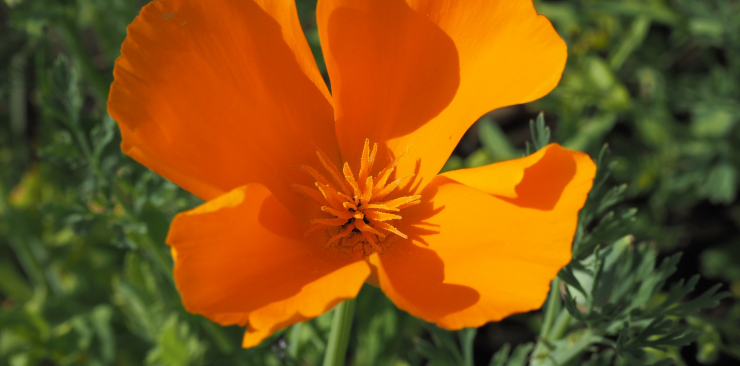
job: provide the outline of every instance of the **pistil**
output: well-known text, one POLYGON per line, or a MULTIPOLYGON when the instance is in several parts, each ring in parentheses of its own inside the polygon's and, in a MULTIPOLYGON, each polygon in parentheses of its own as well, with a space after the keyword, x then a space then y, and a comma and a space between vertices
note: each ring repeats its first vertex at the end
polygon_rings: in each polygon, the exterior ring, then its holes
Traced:
POLYGON ((398 162, 402 158, 403 154, 382 170, 375 176, 370 176, 377 154, 378 144, 374 144, 371 151, 369 140, 366 138, 361 157, 360 167, 356 178, 346 161, 340 171, 322 151, 317 151, 318 160, 332 179, 331 181, 318 171, 310 166, 302 165, 301 169, 313 177, 316 189, 301 185, 292 185, 296 190, 319 203, 323 212, 327 213, 329 217, 316 219, 311 222, 313 226, 307 231, 306 235, 323 232, 327 238, 326 247, 341 252, 352 252, 363 251, 365 255, 375 252, 384 252, 392 241, 386 240, 391 236, 408 237, 390 223, 403 219, 399 214, 400 210, 420 203, 421 195, 402 196, 391 200, 386 199, 403 181, 414 176, 413 174, 388 182, 398 162))

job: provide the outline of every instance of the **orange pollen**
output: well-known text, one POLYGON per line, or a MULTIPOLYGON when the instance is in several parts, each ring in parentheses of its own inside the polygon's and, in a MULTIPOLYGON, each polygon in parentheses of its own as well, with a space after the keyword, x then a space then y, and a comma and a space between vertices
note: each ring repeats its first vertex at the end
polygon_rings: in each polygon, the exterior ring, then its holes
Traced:
POLYGON ((312 220, 312 226, 305 235, 321 232, 326 236, 326 247, 339 252, 351 253, 361 251, 366 255, 375 252, 385 252, 394 241, 389 239, 396 235, 405 239, 408 237, 391 224, 395 220, 403 218, 398 214, 401 209, 420 203, 421 195, 405 196, 392 199, 386 198, 405 180, 415 175, 411 174, 389 182, 390 177, 403 154, 373 177, 370 173, 376 158, 378 144, 374 144, 371 151, 369 139, 365 139, 359 170, 356 177, 346 161, 340 171, 322 151, 317 151, 318 159, 332 180, 328 179, 318 171, 306 165, 299 167, 315 179, 316 190, 302 185, 292 185, 296 190, 317 201, 321 206, 321 210, 329 215, 325 218, 312 220))

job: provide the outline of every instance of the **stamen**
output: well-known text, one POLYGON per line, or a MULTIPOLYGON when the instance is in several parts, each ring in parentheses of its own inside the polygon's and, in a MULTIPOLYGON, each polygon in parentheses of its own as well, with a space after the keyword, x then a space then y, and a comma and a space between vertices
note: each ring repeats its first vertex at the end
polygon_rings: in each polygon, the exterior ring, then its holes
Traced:
POLYGON ((372 152, 370 152, 369 147, 369 139, 366 139, 365 141, 361 159, 361 165, 360 170, 358 176, 358 181, 362 182, 367 178, 370 170, 372 169, 377 151, 378 144, 376 143, 374 144, 372 152))
POLYGON ((402 181, 408 178, 410 178, 414 176, 414 174, 410 174, 406 176, 405 176, 394 181, 389 184, 380 191, 377 193, 373 195, 376 199, 380 199, 384 198, 387 194, 391 193, 401 182, 402 181))
POLYGON ((373 194, 374 195, 378 193, 384 188, 388 178, 389 178, 393 171, 393 169, 390 169, 383 172, 381 172, 376 181, 374 189, 373 194))
POLYGON ((343 169, 344 176, 347 181, 350 185, 353 191, 355 198, 360 196, 361 195, 361 191, 353 175, 348 163, 345 162, 343 169))
POLYGON ((347 201, 350 202, 357 203, 357 200, 354 198, 340 192, 337 192, 337 195, 343 198, 347 201))
POLYGON ((297 184, 293 184, 292 187, 293 188, 297 191, 313 199, 319 203, 324 204, 328 203, 324 195, 321 194, 321 193, 311 189, 308 187, 301 185, 297 184))
POLYGON ((400 205, 405 205, 410 203, 413 205, 419 203, 421 196, 408 196, 404 197, 400 197, 390 201, 384 202, 380 202, 377 204, 386 206, 392 208, 396 208, 401 209, 400 205))
POLYGON ((339 185, 344 193, 349 194, 351 193, 347 187, 344 181, 341 177, 337 168, 323 152, 319 150, 317 154, 321 163, 324 167, 332 176, 339 185))
POLYGON ((390 207, 386 205, 382 204, 371 204, 367 205, 368 210, 369 209, 372 209, 390 211, 400 211, 400 209, 398 208, 390 207))
POLYGON ((310 174, 317 182, 322 184, 325 185, 330 185, 329 181, 326 178, 313 168, 309 166, 303 165, 301 165, 300 168, 310 174))
POLYGON ((372 220, 379 221, 386 221, 399 219, 403 218, 399 215, 397 215, 383 212, 371 210, 367 210, 367 212, 365 212, 365 217, 372 220))
POLYGON ((365 189, 363 190, 361 202, 362 205, 367 205, 372 197, 373 186, 373 182, 372 177, 368 177, 366 180, 365 185, 365 189))
POLYGON ((365 223, 361 220, 358 220, 354 222, 354 223, 357 228, 358 229, 364 234, 369 232, 370 233, 374 234, 384 239, 386 235, 374 229, 370 226, 365 223))
POLYGON ((350 212, 338 210, 327 206, 323 206, 322 205, 321 210, 342 219, 348 220, 354 216, 350 213, 350 212))
POLYGON ((335 190, 330 186, 326 185, 322 185, 318 182, 316 182, 316 186, 319 190, 323 196, 331 206, 338 208, 342 207, 342 199, 335 194, 335 190))
POLYGON ((393 233, 405 239, 408 239, 407 235, 406 235, 401 232, 396 228, 384 222, 379 222, 375 223, 375 225, 380 228, 393 233))
POLYGON ((357 179, 346 161, 343 165, 341 172, 321 149, 316 152, 320 163, 336 183, 336 187, 321 173, 311 167, 304 165, 300 167, 316 181, 317 190, 301 185, 293 185, 294 189, 319 203, 323 212, 330 217, 312 219, 312 227, 305 233, 308 235, 319 232, 325 232, 327 239, 325 246, 331 250, 346 253, 362 251, 365 256, 373 252, 384 252, 394 242, 387 237, 392 234, 405 239, 409 237, 390 224, 395 220, 401 220, 400 210, 420 203, 421 195, 399 197, 389 200, 381 201, 389 195, 404 181, 415 175, 411 174, 388 183, 403 153, 374 177, 370 173, 377 156, 378 144, 374 144, 371 151, 369 139, 365 139, 357 179))
MULTIPOLYGON (((379 178, 376 184, 376 188, 377 192, 378 192, 384 188, 385 184, 393 171, 395 167, 400 160, 408 151, 404 151, 394 162, 380 172, 378 175, 379 178)), ((376 194, 376 192, 373 193, 376 194)))
POLYGON ((347 223, 347 219, 338 218, 335 218, 331 219, 315 219, 310 222, 313 224, 321 224, 331 226, 341 226, 347 223))

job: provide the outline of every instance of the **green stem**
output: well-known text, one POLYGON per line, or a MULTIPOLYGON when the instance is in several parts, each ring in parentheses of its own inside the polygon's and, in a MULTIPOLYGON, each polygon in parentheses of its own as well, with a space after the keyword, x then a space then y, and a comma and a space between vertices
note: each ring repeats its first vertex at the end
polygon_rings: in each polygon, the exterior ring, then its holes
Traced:
POLYGON ((341 366, 345 365, 345 360, 356 302, 356 299, 350 299, 341 303, 335 308, 333 321, 326 352, 324 359, 323 366, 341 366))
POLYGON ((300 334, 301 335, 304 324, 303 322, 295 324, 291 328, 290 335, 289 337, 290 341, 288 347, 288 353, 291 358, 296 359, 298 355, 300 334))
POLYGON ((547 339, 554 322, 556 314, 560 307, 560 291, 559 287, 560 282, 558 278, 555 278, 551 283, 551 288, 545 312, 545 317, 543 321, 543 325, 541 329, 540 336, 541 339, 547 339))
POLYGON ((561 310, 560 288, 560 280, 556 277, 551 283, 551 288, 545 310, 545 315, 537 344, 532 354, 533 356, 533 364, 537 364, 537 362, 546 359, 550 352, 550 348, 549 344, 552 340, 550 337, 551 330, 555 321, 555 317, 558 311, 561 310))
POLYGON ((462 348, 463 365, 468 366, 474 366, 473 349, 473 345, 477 330, 476 328, 466 328, 458 332, 459 337, 462 348))
POLYGON ((558 365, 564 365, 568 364, 573 360, 580 356, 593 342, 595 338, 591 330, 587 329, 580 333, 574 342, 567 347, 563 347, 559 350, 560 352, 550 355, 549 360, 553 366, 558 365))
POLYGON ((548 339, 553 340, 557 340, 562 338, 565 334, 568 328, 569 323, 571 319, 570 315, 566 309, 561 309, 560 313, 554 323, 553 327, 548 335, 548 339))

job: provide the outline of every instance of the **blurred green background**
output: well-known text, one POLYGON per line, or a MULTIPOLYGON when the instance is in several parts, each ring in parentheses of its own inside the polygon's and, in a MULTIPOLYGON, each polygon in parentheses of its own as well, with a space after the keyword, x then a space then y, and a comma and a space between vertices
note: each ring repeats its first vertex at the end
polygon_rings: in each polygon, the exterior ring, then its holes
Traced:
MULTIPOLYGON (((120 153, 118 129, 104 109, 113 66, 128 25, 147 1, 122 0, 3 0, 0 4, 0 365, 320 365, 331 321, 331 313, 276 334, 254 350, 241 350, 242 328, 224 328, 184 311, 169 274, 171 263, 164 241, 172 216, 198 204, 199 200, 120 153)), ((467 132, 445 169, 477 166, 521 156, 530 137, 529 121, 542 110, 556 142, 595 156, 608 143, 610 176, 604 181, 624 198, 610 203, 623 219, 608 228, 610 235, 591 240, 605 244, 627 234, 663 259, 678 252, 685 252, 668 284, 698 273, 702 275, 689 299, 718 283, 732 295, 713 308, 679 318, 698 336, 698 342, 665 350, 674 364, 740 364, 740 203, 737 198, 740 180, 740 0, 536 1, 537 11, 548 16, 569 46, 569 59, 561 84, 543 100, 490 112, 467 132)), ((347 362, 356 365, 487 364, 492 354, 508 343, 515 345, 536 341, 543 319, 542 311, 518 315, 470 333, 460 332, 459 340, 396 309, 377 288, 365 286, 359 298, 347 362)), ((297 0, 298 9, 308 39, 324 73, 314 16, 315 0, 297 0)), ((569 364, 578 364, 592 355, 591 364, 629 364, 626 357, 594 361, 603 349, 590 349, 569 364)), ((618 331, 604 329, 604 337, 619 344, 618 331)), ((600 232, 590 221, 583 224, 583 232, 600 232)), ((572 319, 567 329, 587 329, 572 319)))

